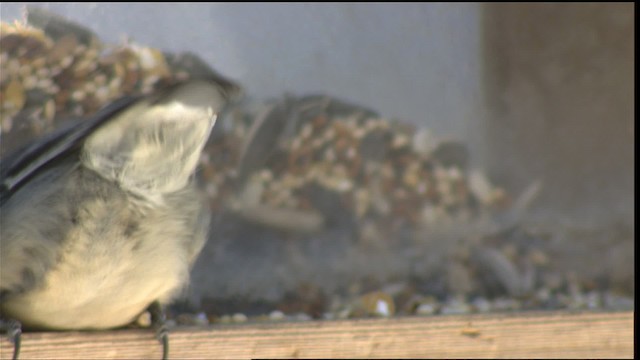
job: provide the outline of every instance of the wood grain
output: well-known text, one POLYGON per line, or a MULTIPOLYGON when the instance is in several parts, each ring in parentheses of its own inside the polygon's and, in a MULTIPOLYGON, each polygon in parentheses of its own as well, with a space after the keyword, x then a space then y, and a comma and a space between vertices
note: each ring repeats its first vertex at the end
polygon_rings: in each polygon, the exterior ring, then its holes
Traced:
MULTIPOLYGON (((170 359, 317 358, 425 358, 632 358, 634 354, 633 312, 587 313, 541 312, 533 313, 440 316, 287 323, 267 323, 236 325, 220 325, 203 328, 177 328, 170 332, 170 359)), ((137 358, 152 359, 161 357, 161 347, 150 330, 122 330, 99 332, 49 332, 24 334, 21 359, 133 359, 137 358)), ((4 337, 0 343, 0 359, 9 359, 13 346, 4 337)))

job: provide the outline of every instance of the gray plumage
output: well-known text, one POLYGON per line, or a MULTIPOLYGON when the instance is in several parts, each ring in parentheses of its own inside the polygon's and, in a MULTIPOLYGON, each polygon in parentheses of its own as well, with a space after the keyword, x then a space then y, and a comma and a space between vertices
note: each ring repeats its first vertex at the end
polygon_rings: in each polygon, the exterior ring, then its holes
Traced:
POLYGON ((125 325, 133 321, 153 302, 167 303, 187 285, 190 268, 205 243, 209 222, 208 208, 192 179, 201 152, 215 122, 216 116, 236 89, 231 84, 200 80, 193 80, 149 97, 116 102, 92 118, 72 128, 64 129, 41 140, 3 161, 1 174, 0 219, 0 308, 3 315, 21 321, 25 327, 59 329, 102 329, 125 325))

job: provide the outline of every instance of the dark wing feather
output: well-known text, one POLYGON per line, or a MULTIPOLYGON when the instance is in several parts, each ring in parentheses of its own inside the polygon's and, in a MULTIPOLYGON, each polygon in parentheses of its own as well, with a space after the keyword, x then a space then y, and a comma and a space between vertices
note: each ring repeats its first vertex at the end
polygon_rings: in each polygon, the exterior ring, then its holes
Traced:
POLYGON ((41 170, 53 164, 58 160, 78 150, 85 139, 97 129, 120 112, 139 99, 141 97, 123 97, 111 103, 89 118, 84 120, 71 123, 41 138, 37 139, 2 159, 0 165, 0 205, 4 204, 18 189, 41 170))

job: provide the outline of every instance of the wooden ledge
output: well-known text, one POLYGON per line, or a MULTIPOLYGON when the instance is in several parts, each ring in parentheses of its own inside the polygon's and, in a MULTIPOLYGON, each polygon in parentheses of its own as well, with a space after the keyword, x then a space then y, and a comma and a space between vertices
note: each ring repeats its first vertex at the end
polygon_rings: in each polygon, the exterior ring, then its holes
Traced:
MULTIPOLYGON (((316 321, 289 323, 267 323, 232 325, 219 325, 203 328, 178 327, 170 332, 170 359, 196 358, 201 359, 299 358, 406 358, 410 357, 449 358, 634 358, 634 312, 624 312, 547 312, 481 315, 460 315, 331 321, 316 321)), ((23 334, 21 359, 137 359, 161 358, 161 346, 151 330, 121 330, 98 332, 48 332, 23 334)), ((4 336, 0 343, 0 359, 10 359, 13 346, 4 336)))

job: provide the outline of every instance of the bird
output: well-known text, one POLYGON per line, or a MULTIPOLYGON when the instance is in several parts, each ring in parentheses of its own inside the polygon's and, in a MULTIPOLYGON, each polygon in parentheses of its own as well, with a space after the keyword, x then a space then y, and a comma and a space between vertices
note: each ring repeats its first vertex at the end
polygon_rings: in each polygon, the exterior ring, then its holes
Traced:
POLYGON ((210 215, 208 207, 193 177, 202 151, 219 114, 242 90, 234 83, 221 77, 213 79, 192 79, 160 89, 149 95, 123 97, 106 106, 89 118, 64 127, 27 145, 0 160, 0 316, 13 321, 14 357, 19 355, 21 329, 94 330, 118 328, 132 323, 145 311, 150 310, 163 346, 163 358, 168 357, 168 338, 163 323, 163 308, 187 287, 190 270, 207 239, 210 215))

